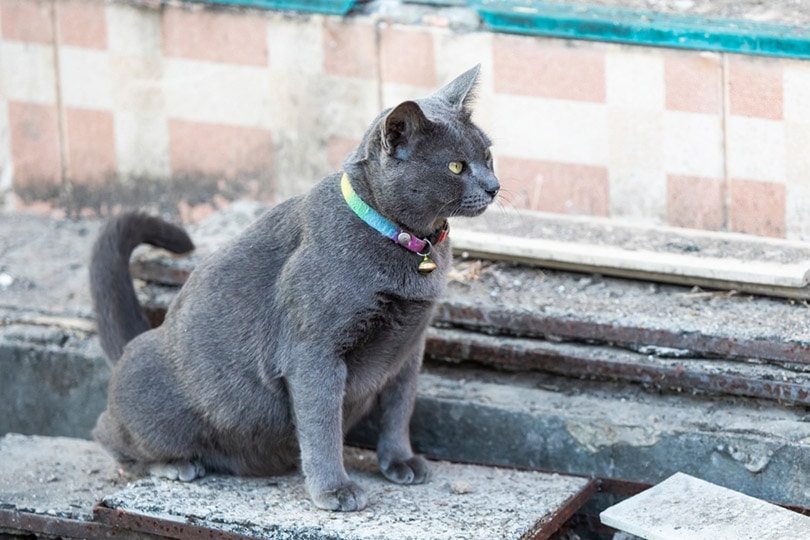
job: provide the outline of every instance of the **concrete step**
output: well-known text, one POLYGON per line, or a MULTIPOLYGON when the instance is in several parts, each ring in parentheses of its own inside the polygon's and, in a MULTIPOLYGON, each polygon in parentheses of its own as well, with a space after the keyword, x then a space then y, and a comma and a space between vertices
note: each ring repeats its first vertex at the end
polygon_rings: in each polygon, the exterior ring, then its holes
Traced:
POLYGON ((270 478, 241 478, 212 475, 191 483, 148 478, 129 481, 118 473, 115 464, 96 443, 76 439, 8 434, 0 440, 0 530, 81 538, 133 537, 138 538, 240 538, 329 540, 427 539, 548 538, 593 494, 594 482, 582 477, 434 461, 430 482, 416 486, 398 486, 381 478, 374 453, 348 447, 344 459, 350 475, 367 489, 370 503, 366 510, 355 513, 338 514, 317 510, 308 499, 302 474, 270 478))
MULTIPOLYGON (((502 373, 487 369, 429 363, 421 377, 411 431, 415 446, 421 451, 438 458, 555 470, 568 473, 655 483, 680 470, 717 483, 730 482, 748 494, 776 502, 810 506, 810 491, 803 479, 810 475, 810 420, 805 409, 756 399, 661 393, 633 385, 586 380, 531 372, 502 373)), ((19 324, 0 328, 0 431, 87 438, 105 404, 109 369, 94 336, 85 334, 74 325, 63 327, 19 324)), ((356 443, 373 444, 376 439, 366 430, 352 435, 356 443)))
POLYGON ((679 472, 661 483, 601 512, 602 523, 648 540, 679 540, 686 538, 697 540, 737 540, 743 538, 754 538, 758 540, 778 540, 807 538, 810 534, 810 518, 727 488, 713 484, 679 472))
MULTIPOLYGON (((810 476, 810 419, 803 408, 786 408, 759 400, 651 393, 633 386, 526 373, 507 374, 475 369, 450 368, 431 365, 420 378, 418 398, 411 426, 412 443, 424 454, 473 462, 555 470, 566 473, 657 483, 680 471, 723 485, 730 485, 747 494, 777 503, 810 506, 810 487, 805 480, 810 476)), ((373 429, 366 428, 349 435, 354 442, 371 444, 374 440, 373 429)))

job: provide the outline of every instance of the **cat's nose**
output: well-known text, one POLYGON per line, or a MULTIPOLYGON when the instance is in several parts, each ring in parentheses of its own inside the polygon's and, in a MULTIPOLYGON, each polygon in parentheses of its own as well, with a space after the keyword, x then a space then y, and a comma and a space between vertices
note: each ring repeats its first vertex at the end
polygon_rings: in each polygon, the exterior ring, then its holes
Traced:
POLYGON ((493 199, 496 197, 500 189, 500 185, 497 179, 493 175, 486 183, 483 187, 484 191, 493 199))

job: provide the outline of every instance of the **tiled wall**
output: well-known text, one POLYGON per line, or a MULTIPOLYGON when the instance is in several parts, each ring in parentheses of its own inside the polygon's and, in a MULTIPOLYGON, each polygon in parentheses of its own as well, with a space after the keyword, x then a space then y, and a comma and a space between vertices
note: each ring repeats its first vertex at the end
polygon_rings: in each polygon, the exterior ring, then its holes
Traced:
POLYGON ((661 224, 810 240, 810 62, 496 34, 487 31, 455 32, 439 16, 422 25, 396 25, 376 16, 330 17, 170 6, 159 9, 92 0, 0 0, 0 192, 6 190, 6 206, 60 213, 107 213, 121 207, 159 202, 191 221, 238 197, 278 200, 303 191, 316 180, 337 168, 382 107, 425 94, 478 62, 484 69, 476 118, 492 137, 505 200, 514 205, 552 212, 605 216, 661 224))

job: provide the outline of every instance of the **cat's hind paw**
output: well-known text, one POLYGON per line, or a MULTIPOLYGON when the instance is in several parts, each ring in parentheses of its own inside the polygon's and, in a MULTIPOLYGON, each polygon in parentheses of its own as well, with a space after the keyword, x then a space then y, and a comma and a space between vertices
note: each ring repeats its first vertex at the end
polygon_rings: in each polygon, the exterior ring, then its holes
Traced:
POLYGON ((426 482, 429 476, 429 468, 426 460, 420 456, 414 456, 409 459, 399 462, 395 461, 381 467, 381 471, 386 478, 391 481, 398 484, 420 484, 426 482))
POLYGON ((352 511, 359 511, 366 507, 368 500, 367 494, 357 483, 350 481, 334 489, 329 489, 317 492, 311 489, 311 497, 316 506, 322 509, 326 510, 347 512, 352 511))
POLYGON ((160 463, 152 464, 149 469, 150 475, 155 477, 164 478, 171 480, 179 480, 185 482, 189 482, 204 476, 206 472, 203 466, 195 462, 173 462, 171 463, 160 463))

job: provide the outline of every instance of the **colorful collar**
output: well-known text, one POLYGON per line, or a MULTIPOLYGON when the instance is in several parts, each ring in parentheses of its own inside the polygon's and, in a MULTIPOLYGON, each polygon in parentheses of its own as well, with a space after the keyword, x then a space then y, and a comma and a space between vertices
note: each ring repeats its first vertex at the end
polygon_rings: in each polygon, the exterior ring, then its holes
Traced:
POLYGON ((382 216, 361 199, 352 188, 347 174, 343 173, 341 181, 341 189, 344 199, 355 214, 371 227, 397 244, 423 257, 418 267, 419 272, 425 274, 432 272, 436 267, 435 263, 428 258, 433 245, 444 241, 449 233, 449 226, 447 222, 430 236, 423 239, 396 226, 382 216))

